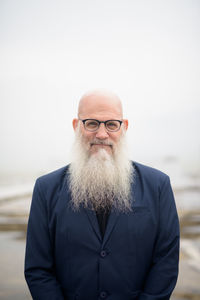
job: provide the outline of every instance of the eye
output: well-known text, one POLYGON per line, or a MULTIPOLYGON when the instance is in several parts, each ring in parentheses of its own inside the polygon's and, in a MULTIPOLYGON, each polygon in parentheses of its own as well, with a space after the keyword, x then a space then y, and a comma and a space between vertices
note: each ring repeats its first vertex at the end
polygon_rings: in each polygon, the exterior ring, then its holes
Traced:
POLYGON ((120 123, 117 121, 110 121, 106 123, 106 126, 108 130, 113 131, 118 130, 120 126, 120 123))
POLYGON ((99 124, 97 121, 93 120, 87 120, 85 123, 85 125, 86 129, 93 130, 97 128, 98 128, 99 124))

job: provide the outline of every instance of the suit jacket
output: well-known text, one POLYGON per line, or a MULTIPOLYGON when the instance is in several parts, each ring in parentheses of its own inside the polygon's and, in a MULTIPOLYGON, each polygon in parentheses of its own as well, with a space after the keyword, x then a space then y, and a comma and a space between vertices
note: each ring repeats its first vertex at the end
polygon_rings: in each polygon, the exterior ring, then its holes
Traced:
POLYGON ((168 176, 157 170, 134 162, 135 176, 132 186, 132 212, 126 213, 118 213, 112 210, 108 220, 106 231, 104 237, 101 236, 95 212, 83 208, 75 213, 70 207, 70 193, 68 186, 67 166, 37 179, 34 190, 28 225, 25 264, 25 277, 34 300, 95 300, 99 299, 114 300, 131 300, 135 299, 142 300, 164 300, 169 299, 176 283, 178 272, 179 246, 179 224, 173 194, 168 176))

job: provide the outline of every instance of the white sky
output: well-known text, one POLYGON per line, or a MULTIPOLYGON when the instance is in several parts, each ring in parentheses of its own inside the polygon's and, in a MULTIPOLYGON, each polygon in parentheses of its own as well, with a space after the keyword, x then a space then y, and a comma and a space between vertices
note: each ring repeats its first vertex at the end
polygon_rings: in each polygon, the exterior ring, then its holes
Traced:
POLYGON ((86 90, 96 88, 106 88, 118 93, 124 104, 125 116, 129 118, 130 126, 128 134, 131 158, 150 164, 160 158, 167 156, 177 156, 188 165, 195 166, 200 163, 200 140, 199 136, 200 120, 200 10, 200 2, 196 0, 165 0, 152 1, 117 0, 53 1, 1 0, 0 5, 0 99, 1 103, 0 118, 1 153, 0 158, 0 174, 48 170, 61 167, 69 161, 69 153, 73 138, 71 122, 76 113, 78 99, 86 90))

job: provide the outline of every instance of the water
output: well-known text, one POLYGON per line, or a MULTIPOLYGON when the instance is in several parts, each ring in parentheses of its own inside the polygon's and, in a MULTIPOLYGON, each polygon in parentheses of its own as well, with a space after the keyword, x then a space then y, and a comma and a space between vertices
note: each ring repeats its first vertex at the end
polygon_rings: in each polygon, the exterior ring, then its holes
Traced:
POLYGON ((1 246, 0 251, 0 263, 1 267, 0 278, 0 300, 10 300, 12 299, 19 300, 31 299, 31 297, 25 282, 23 274, 24 257, 25 249, 25 244, 24 233, 17 231, 16 232, 10 231, 0 231, 0 242, 1 246))

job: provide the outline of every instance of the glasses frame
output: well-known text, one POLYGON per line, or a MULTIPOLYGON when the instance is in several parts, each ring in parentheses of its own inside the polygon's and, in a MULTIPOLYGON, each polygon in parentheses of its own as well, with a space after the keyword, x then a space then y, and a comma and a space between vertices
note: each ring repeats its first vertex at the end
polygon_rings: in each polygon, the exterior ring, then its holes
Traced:
POLYGON ((120 120, 112 120, 114 119, 104 121, 100 121, 95 119, 90 119, 90 118, 88 119, 78 119, 83 122, 84 127, 86 131, 93 132, 99 131, 98 130, 99 128, 101 123, 104 123, 105 129, 109 132, 116 132, 120 130, 121 126, 121 124, 124 122, 120 120), (98 122, 98 124, 99 124, 97 129, 93 130, 90 130, 86 129, 85 124, 86 120, 87 121, 89 120, 98 122), (111 122, 109 121, 116 121, 120 123, 119 129, 115 130, 109 130, 106 126, 107 122, 111 122))

